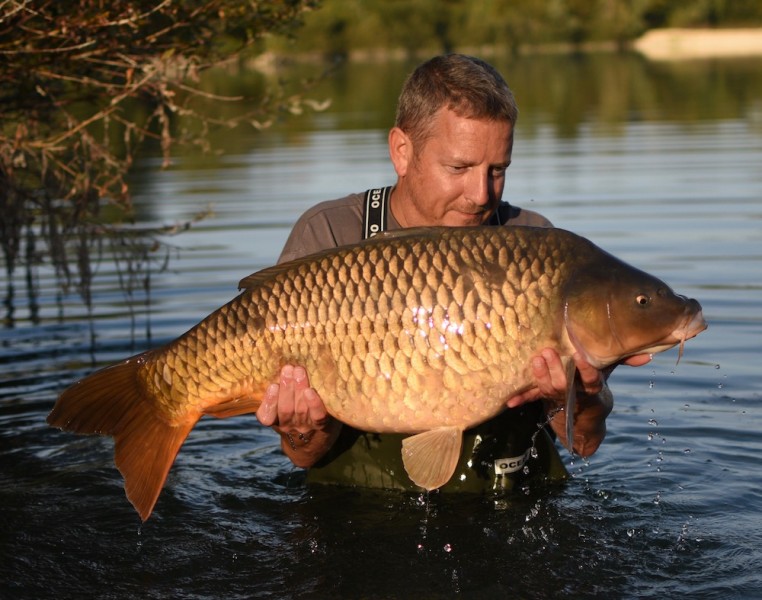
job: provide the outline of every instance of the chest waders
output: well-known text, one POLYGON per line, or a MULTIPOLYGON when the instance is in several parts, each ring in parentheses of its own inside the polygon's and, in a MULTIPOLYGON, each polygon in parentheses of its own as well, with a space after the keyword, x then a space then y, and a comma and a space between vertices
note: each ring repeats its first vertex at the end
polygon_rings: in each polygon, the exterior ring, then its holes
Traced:
MULTIPOLYGON (((508 409, 489 421, 464 432, 463 447, 454 475, 446 485, 440 489, 444 492, 473 492, 510 491, 532 481, 549 482, 566 480, 568 476, 555 444, 544 423, 546 419, 540 402, 533 402, 515 409, 508 409)), ((402 463, 401 442, 408 434, 384 434, 366 433, 344 425, 337 441, 328 452, 307 474, 307 483, 420 491, 408 478, 402 463)), ((363 218, 363 240, 372 237, 387 229, 389 204, 392 187, 369 189, 365 195, 363 218)))

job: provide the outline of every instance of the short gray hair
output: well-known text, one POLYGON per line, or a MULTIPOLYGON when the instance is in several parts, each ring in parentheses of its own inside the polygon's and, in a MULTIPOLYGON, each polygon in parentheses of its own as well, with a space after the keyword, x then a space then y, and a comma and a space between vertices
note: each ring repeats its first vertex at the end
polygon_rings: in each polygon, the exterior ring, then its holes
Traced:
POLYGON ((504 79, 496 69, 481 59, 461 54, 449 54, 432 58, 417 67, 408 77, 403 86, 398 102, 395 125, 401 129, 416 142, 427 139, 434 115, 441 107, 446 107, 462 117, 510 122, 514 126, 518 117, 518 110, 513 94, 504 79))

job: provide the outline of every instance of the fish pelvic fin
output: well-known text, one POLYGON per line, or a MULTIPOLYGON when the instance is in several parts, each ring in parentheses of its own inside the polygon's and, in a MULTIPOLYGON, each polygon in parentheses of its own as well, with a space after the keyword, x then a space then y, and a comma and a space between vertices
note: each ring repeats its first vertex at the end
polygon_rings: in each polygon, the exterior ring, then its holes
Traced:
POLYGON ((138 375, 142 359, 138 356, 96 372, 70 387, 61 394, 47 420, 51 426, 76 433, 109 435, 114 438, 115 464, 123 476, 126 495, 144 522, 149 517, 165 482, 170 468, 181 446, 200 417, 201 413, 190 414, 179 423, 170 423, 151 401, 146 398, 139 384, 138 375))
POLYGON ((437 489, 449 481, 454 472, 459 460, 463 436, 463 430, 457 427, 442 427, 411 436, 402 441, 402 458, 405 469, 411 480, 417 485, 427 490, 437 489))

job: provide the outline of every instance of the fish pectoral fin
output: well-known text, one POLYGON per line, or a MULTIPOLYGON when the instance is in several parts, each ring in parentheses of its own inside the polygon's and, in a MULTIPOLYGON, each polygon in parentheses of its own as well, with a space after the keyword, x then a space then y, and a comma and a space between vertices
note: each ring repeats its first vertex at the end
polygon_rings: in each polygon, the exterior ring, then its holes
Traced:
POLYGON ((574 455, 574 450, 573 446, 574 440, 574 415, 576 408, 576 394, 577 394, 575 382, 576 374, 576 364, 573 357, 562 357, 562 363, 564 364, 567 382, 566 398, 564 410, 565 412, 565 423, 566 447, 570 454, 574 455))
POLYGON ((427 490, 432 490, 440 487, 449 481, 453 474, 459 460, 462 443, 463 433, 462 429, 455 427, 443 427, 411 436, 402 441, 402 460, 407 473, 411 480, 417 485, 427 490))

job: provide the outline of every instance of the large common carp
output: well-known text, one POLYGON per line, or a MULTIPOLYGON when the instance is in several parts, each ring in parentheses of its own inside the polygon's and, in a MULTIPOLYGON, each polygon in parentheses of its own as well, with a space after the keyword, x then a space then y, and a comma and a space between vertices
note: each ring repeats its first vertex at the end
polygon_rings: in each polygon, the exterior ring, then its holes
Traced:
POLYGON ((618 260, 582 237, 559 229, 520 227, 411 229, 310 256, 258 272, 241 281, 242 293, 173 342, 92 374, 64 391, 47 420, 50 424, 73 432, 109 434, 115 438, 115 462, 124 477, 126 494, 144 520, 148 518, 182 443, 201 416, 227 417, 256 411, 268 384, 276 380, 282 364, 302 364, 331 415, 360 430, 417 434, 405 440, 403 451, 406 470, 415 483, 430 490, 445 484, 452 474, 460 451, 462 432, 503 411, 506 399, 533 386, 529 359, 545 347, 553 347, 564 360, 577 351, 599 369, 636 354, 661 352, 694 336, 706 327, 699 302, 677 295, 661 281, 618 260))

